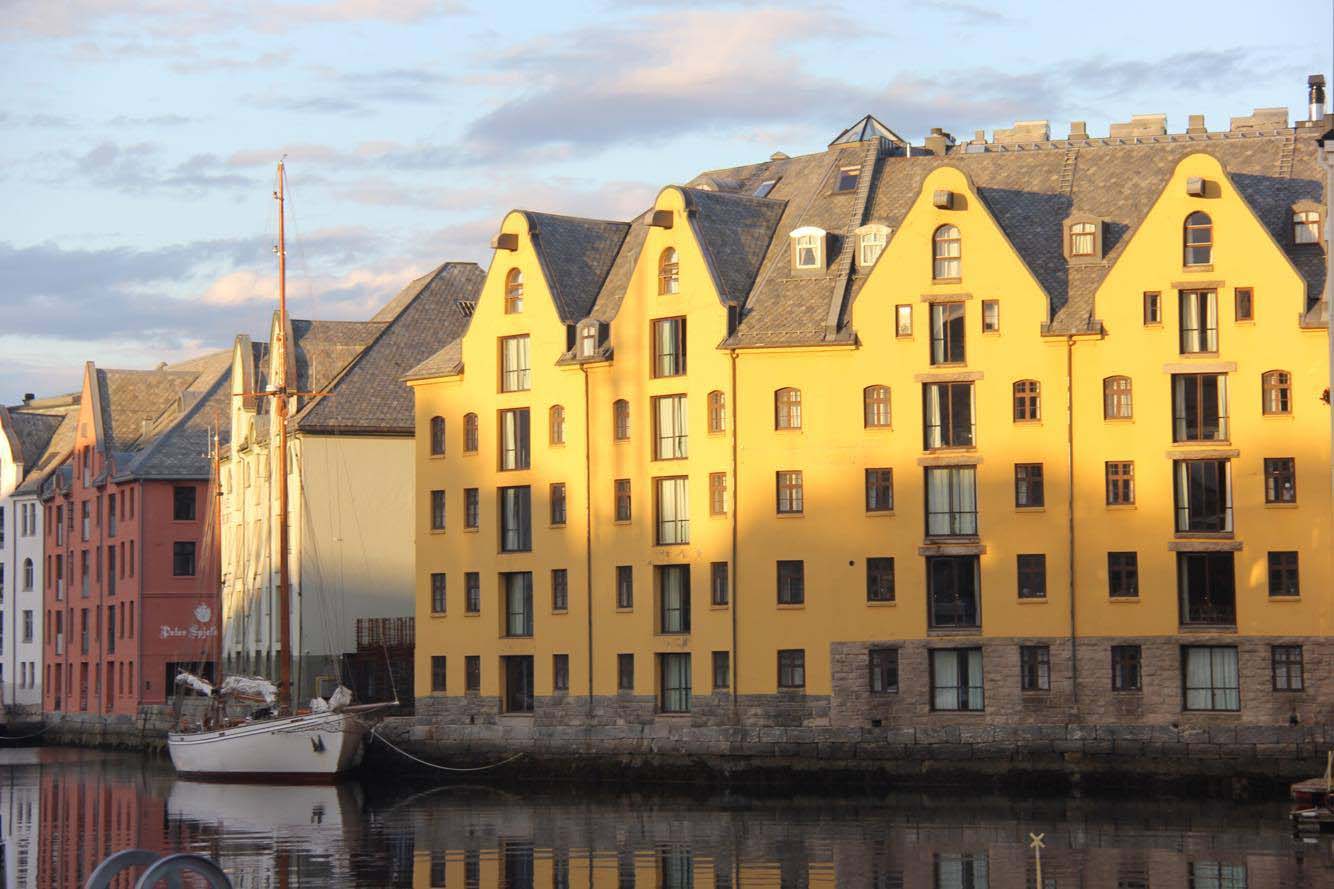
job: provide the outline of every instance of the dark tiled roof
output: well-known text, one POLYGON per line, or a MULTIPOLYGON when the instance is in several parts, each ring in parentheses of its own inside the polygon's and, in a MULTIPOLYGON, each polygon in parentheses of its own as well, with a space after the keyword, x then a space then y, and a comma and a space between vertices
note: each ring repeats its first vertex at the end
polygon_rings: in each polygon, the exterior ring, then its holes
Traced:
POLYGON ((96 394, 101 413, 105 449, 109 452, 125 452, 135 449, 151 431, 177 410, 187 391, 200 375, 196 370, 168 370, 164 368, 153 370, 128 370, 94 369, 96 394))
POLYGON ((383 310, 375 317, 388 317, 377 337, 329 384, 322 386, 333 393, 313 400, 295 416, 296 427, 309 430, 394 432, 411 435, 414 429, 413 395, 401 381, 404 375, 446 343, 459 339, 470 320, 459 307, 459 301, 475 302, 485 278, 481 268, 471 263, 447 263, 410 285, 391 302, 392 313, 383 310))
POLYGON ((20 409, 5 411, 7 418, 7 430, 12 433, 12 444, 17 444, 15 460, 23 462, 25 473, 36 464, 46 449, 63 419, 63 415, 27 412, 20 409))
POLYGON ((559 315, 564 323, 575 323, 588 315, 630 227, 628 223, 588 219, 525 211, 536 254, 548 283, 559 315))
POLYGON ((385 329, 386 322, 325 321, 291 319, 290 323, 294 347, 296 380, 291 383, 300 391, 321 391, 385 329))
POLYGON ((647 236, 652 210, 650 209, 631 221, 629 229, 618 250, 615 259, 589 312, 589 317, 599 321, 610 323, 616 316, 629 285, 631 277, 647 236))
POLYGON ((750 292, 784 209, 783 202, 769 198, 757 198, 749 195, 684 188, 689 221, 703 250, 721 298, 728 303, 742 303, 750 292))
POLYGON ((210 438, 217 434, 225 443, 230 419, 231 363, 209 360, 191 387, 192 401, 169 421, 162 424, 136 452, 118 460, 115 478, 182 479, 207 479, 211 477, 210 438))
POLYGON ((456 339, 446 345, 434 354, 409 370, 402 379, 406 381, 442 376, 454 375, 461 369, 462 359, 461 339, 456 339))
POLYGON ((65 413, 43 452, 34 465, 27 467, 24 481, 16 489, 16 493, 25 494, 34 494, 40 491, 43 483, 56 469, 64 463, 72 450, 80 412, 76 409, 65 413))

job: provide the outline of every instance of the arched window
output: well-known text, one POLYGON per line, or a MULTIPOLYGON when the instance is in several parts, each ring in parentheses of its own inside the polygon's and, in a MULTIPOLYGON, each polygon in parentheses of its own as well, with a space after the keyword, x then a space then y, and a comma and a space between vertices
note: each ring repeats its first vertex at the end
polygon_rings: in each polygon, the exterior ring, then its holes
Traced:
POLYGON ((1194 211, 1186 217, 1184 228, 1184 262, 1186 266, 1209 265, 1212 260, 1212 223, 1209 215, 1201 211, 1194 211))
POLYGON ((478 418, 476 413, 467 413, 464 418, 464 436, 463 449, 465 453, 477 453, 479 445, 478 418))
POLYGON ((724 392, 715 389, 708 394, 708 429, 711 434, 722 433, 726 428, 726 409, 724 392))
POLYGON ((1021 380, 1013 384, 1013 415, 1015 421, 1034 421, 1040 419, 1040 386, 1037 380, 1021 380))
POLYGON ((446 450, 445 431, 445 422, 443 417, 435 416, 430 419, 430 452, 432 456, 443 456, 446 450))
POLYGON ((630 437, 630 406, 628 401, 624 399, 619 399, 614 402, 613 408, 614 441, 628 441, 630 437))
POLYGON ((1069 251, 1071 256, 1092 256, 1095 252, 1095 225, 1090 222, 1078 222, 1070 225, 1070 247, 1069 251))
POLYGON ((799 389, 789 387, 777 390, 775 394, 775 429, 798 429, 802 428, 801 393, 799 389))
POLYGON ((1132 383, 1130 377, 1118 375, 1104 378, 1104 419, 1129 419, 1133 416, 1132 383))
POLYGON ((524 286, 523 272, 519 269, 515 268, 509 271, 506 278, 505 291, 505 314, 511 314, 523 312, 524 286))
POLYGON ((660 254, 658 276, 659 288, 658 295, 671 295, 679 292, 679 268, 677 251, 673 247, 668 247, 660 254))
POLYGON ((872 385, 864 389, 864 426, 868 428, 889 427, 891 423, 891 413, 890 390, 888 386, 880 385, 872 385))
POLYGON ((25 558, 23 565, 23 574, 22 581, 24 591, 30 591, 33 589, 34 579, 34 565, 31 558, 25 558))
POLYGON ((961 278, 961 239, 959 230, 956 226, 947 224, 937 228, 933 236, 933 280, 956 279, 961 278))
POLYGON ((562 405, 553 405, 549 412, 549 444, 554 445, 563 445, 565 441, 565 412, 562 405))
POLYGON ((1263 405, 1263 413, 1267 415, 1286 414, 1291 414, 1291 375, 1288 371, 1272 370, 1262 375, 1263 405))

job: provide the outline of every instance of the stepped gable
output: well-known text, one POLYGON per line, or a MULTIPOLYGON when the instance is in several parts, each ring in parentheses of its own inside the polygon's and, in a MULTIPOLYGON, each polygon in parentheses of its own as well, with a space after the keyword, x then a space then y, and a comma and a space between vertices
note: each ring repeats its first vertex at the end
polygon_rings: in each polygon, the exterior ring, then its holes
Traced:
POLYGON ((472 263, 446 263, 410 284, 374 317, 384 325, 374 339, 330 382, 321 387, 333 394, 312 399, 293 419, 298 428, 309 431, 412 434, 415 428, 413 395, 401 382, 402 377, 446 343, 456 341, 468 327, 470 316, 460 304, 475 304, 485 276, 480 267, 472 263))

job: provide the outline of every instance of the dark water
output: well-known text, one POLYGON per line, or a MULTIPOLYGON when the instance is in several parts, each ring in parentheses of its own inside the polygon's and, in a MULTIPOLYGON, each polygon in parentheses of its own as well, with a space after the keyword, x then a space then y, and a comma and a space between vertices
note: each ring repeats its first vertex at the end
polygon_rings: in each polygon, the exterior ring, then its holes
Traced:
POLYGON ((1044 834, 1042 889, 1321 889, 1334 886, 1334 853, 1329 835, 1314 845, 1291 838, 1284 802, 1248 803, 1106 799, 1028 799, 934 793, 847 796, 828 793, 813 785, 802 795, 748 794, 718 790, 494 787, 364 779, 332 787, 225 785, 178 780, 165 760, 67 749, 0 750, 0 802, 6 887, 79 887, 94 865, 112 851, 129 847, 205 853, 221 863, 239 889, 301 889, 305 887, 641 887, 864 887, 868 889, 1021 889, 1037 886, 1029 833, 1044 834))

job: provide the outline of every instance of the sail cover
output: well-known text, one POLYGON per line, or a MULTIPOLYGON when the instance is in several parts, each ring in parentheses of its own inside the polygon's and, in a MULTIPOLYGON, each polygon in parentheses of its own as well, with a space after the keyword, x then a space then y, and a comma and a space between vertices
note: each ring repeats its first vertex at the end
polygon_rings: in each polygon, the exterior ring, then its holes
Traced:
POLYGON ((213 686, 208 682, 200 677, 188 672, 182 671, 176 675, 175 682, 178 685, 185 685, 206 696, 211 696, 213 692, 213 686))
POLYGON ((273 683, 261 677, 246 677, 233 675, 225 678, 220 689, 220 694, 225 695, 235 694, 250 697, 262 698, 266 704, 272 705, 276 701, 277 688, 273 683))

